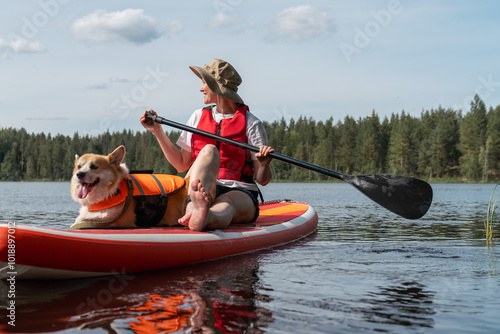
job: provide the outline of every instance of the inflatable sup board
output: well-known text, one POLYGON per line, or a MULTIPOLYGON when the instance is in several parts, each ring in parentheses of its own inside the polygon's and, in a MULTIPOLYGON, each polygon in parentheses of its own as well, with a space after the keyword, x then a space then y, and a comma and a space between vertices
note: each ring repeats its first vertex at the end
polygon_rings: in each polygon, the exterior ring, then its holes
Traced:
POLYGON ((62 279, 100 276, 145 271, 185 265, 254 251, 290 242, 308 235, 316 229, 318 218, 316 211, 309 205, 305 203, 289 201, 274 201, 261 204, 259 217, 253 224, 231 225, 227 229, 197 232, 190 231, 187 227, 165 227, 122 229, 100 229, 64 230, 9 223, 0 225, 0 277, 4 279, 12 277, 19 279, 62 279))

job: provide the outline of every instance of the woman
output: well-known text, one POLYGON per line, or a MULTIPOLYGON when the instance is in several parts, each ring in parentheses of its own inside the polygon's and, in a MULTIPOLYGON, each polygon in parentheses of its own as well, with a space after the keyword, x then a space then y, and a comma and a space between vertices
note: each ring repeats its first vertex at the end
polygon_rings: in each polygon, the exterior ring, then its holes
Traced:
POLYGON ((269 153, 275 151, 267 145, 267 136, 262 122, 252 115, 237 91, 242 79, 232 65, 222 59, 215 59, 202 67, 190 66, 191 70, 203 81, 200 91, 204 96, 204 104, 209 106, 195 111, 188 121, 187 125, 260 147, 260 152, 255 154, 239 148, 184 131, 177 142, 180 151, 174 146, 158 123, 146 122, 145 112, 141 118, 141 124, 155 135, 167 159, 177 171, 181 172, 190 168, 186 176, 190 183, 185 215, 179 219, 179 223, 188 227, 194 231, 200 231, 206 228, 212 229, 225 228, 231 223, 243 223, 255 221, 259 213, 257 196, 258 188, 253 179, 263 186, 272 180, 269 153))

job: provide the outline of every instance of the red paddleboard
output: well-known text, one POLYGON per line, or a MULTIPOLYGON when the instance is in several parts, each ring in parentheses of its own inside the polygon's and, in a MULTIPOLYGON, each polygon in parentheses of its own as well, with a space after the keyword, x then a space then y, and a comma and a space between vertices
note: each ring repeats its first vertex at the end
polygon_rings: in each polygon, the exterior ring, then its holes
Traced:
POLYGON ((145 271, 185 265, 250 252, 294 241, 311 233, 316 229, 318 218, 316 211, 306 203, 285 201, 265 203, 260 205, 260 216, 254 224, 232 225, 222 230, 194 232, 184 227, 161 227, 153 228, 65 230, 31 226, 12 223, 0 224, 0 278, 33 279, 59 279, 100 276, 145 271))

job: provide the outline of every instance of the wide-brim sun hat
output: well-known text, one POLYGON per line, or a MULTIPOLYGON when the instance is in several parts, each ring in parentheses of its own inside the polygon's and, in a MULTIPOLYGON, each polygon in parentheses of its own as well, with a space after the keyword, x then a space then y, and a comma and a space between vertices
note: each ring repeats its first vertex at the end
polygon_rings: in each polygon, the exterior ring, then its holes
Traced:
POLYGON ((206 82, 208 86, 214 93, 237 103, 244 104, 243 99, 237 94, 238 88, 242 81, 241 77, 232 65, 226 61, 219 59, 214 59, 209 64, 205 64, 203 67, 189 66, 189 67, 198 77, 206 82))

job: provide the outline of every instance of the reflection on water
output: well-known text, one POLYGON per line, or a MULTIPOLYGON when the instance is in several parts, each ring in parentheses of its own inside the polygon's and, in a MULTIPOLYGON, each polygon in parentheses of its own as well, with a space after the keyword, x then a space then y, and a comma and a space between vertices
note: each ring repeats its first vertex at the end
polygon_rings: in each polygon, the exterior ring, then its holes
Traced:
POLYGON ((425 286, 417 282, 403 282, 396 285, 387 287, 382 287, 377 291, 368 293, 368 296, 372 298, 360 301, 369 305, 368 308, 362 311, 365 315, 365 319, 370 322, 381 324, 397 325, 410 328, 415 327, 434 327, 434 317, 435 311, 433 307, 433 302, 434 292, 426 290, 425 286))
MULTIPOLYGON (((265 199, 292 198, 310 203, 318 211, 319 221, 317 232, 303 240, 269 250, 197 265, 155 272, 120 275, 115 277, 49 282, 16 282, 17 321, 15 329, 0 322, 0 331, 35 333, 71 333, 84 330, 88 333, 114 333, 189 332, 200 328, 206 333, 340 333, 363 332, 420 333, 497 333, 500 326, 499 312, 500 274, 498 241, 488 248, 485 243, 483 222, 493 185, 453 184, 434 185, 434 203, 425 217, 415 221, 402 219, 375 204, 347 184, 287 184, 270 184, 263 189, 265 199)), ((67 229, 78 215, 78 205, 69 197, 69 183, 0 183, 0 222, 13 222, 67 229)), ((0 312, 4 317, 8 284, 0 282, 0 312)))
MULTIPOLYGON (((44 282, 17 281, 17 294, 16 298, 18 315, 15 328, 8 328, 13 332, 52 332, 77 328, 84 330, 97 329, 111 333, 127 331, 137 333, 169 333, 187 330, 221 331, 225 333, 243 333, 250 329, 257 331, 272 321, 272 312, 264 307, 270 296, 258 292, 259 281, 258 272, 258 255, 249 255, 244 258, 232 258, 181 268, 144 273, 123 274, 112 277, 44 282)), ((4 294, 8 288, 6 281, 1 281, 0 285, 4 294)), ((6 329, 5 324, 0 324, 0 328, 6 329)))

